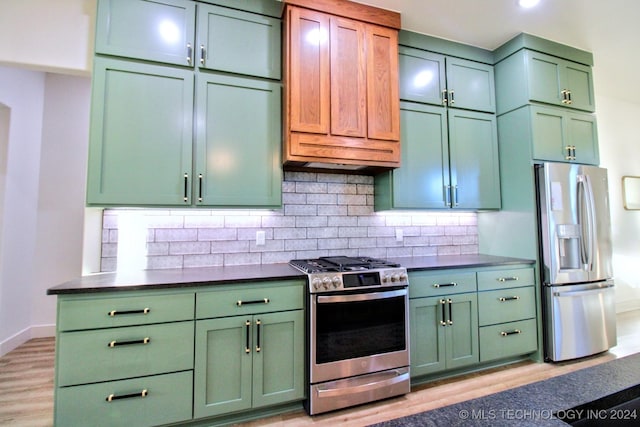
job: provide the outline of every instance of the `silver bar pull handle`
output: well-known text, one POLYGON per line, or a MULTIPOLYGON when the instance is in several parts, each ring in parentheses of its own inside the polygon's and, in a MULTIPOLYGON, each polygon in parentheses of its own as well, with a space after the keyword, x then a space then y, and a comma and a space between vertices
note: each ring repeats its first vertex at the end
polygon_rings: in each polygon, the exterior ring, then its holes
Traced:
POLYGON ((513 281, 518 281, 519 279, 519 277, 517 276, 513 276, 509 277, 501 277, 496 280, 500 282, 513 281))
POLYGON ((453 325, 452 312, 452 299, 448 298, 450 299, 447 299, 448 306, 449 318, 447 322, 448 325, 453 325))
POLYGON ((188 65, 192 65, 193 57, 193 48, 191 44, 189 42, 187 45, 187 56, 186 58, 188 65))
POLYGON ((455 91, 451 90, 449 92, 450 105, 453 105, 455 103, 454 92, 455 91))
POLYGON ((203 195, 202 197, 203 189, 203 176, 204 175, 200 174, 198 176, 198 202, 202 202, 203 200, 203 195))
POLYGON ((501 302, 514 301, 521 299, 520 298, 519 296, 511 296, 509 297, 501 297, 497 299, 501 302))
POLYGON ((200 64, 203 65, 205 64, 206 51, 205 46, 201 44, 200 47, 200 64))
POLYGON ((448 97, 447 90, 445 89, 443 90, 442 91, 442 104, 446 106, 448 103, 448 97))
POLYGON ((445 207, 450 207, 452 206, 451 201, 451 187, 450 185, 446 185, 444 186, 445 198, 445 207))
POLYGON ((521 334, 522 332, 521 330, 517 329, 516 329, 512 331, 504 331, 500 332, 500 334, 502 337, 506 337, 512 335, 521 334))
POLYGON ((442 298, 439 302, 441 306, 442 310, 442 321, 441 319, 440 324, 441 326, 445 326, 447 325, 445 315, 445 307, 446 301, 443 299, 442 298))

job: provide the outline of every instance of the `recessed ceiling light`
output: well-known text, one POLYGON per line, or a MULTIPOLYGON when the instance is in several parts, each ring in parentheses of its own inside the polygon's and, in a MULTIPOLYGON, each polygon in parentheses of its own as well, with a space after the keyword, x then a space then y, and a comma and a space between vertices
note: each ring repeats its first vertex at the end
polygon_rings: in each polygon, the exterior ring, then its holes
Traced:
POLYGON ((539 3, 539 0, 518 0, 518 3, 521 7, 526 8, 531 8, 535 6, 539 3))

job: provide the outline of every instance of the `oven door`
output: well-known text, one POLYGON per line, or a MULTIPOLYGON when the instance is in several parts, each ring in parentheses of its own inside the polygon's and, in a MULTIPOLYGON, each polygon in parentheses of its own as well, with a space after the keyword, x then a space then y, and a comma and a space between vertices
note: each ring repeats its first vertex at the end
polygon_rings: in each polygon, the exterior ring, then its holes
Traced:
POLYGON ((315 383, 402 367, 409 366, 408 291, 405 287, 386 291, 312 295, 310 313, 310 383, 315 383))

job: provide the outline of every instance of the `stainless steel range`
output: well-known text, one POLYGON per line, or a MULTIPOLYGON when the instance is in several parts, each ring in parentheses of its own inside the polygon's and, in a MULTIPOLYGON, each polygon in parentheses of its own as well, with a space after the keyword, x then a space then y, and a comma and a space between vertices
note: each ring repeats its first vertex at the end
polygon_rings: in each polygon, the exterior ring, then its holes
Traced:
POLYGON ((309 394, 305 407, 311 415, 408 393, 410 389, 409 364, 408 293, 408 278, 406 269, 397 264, 378 259, 336 256, 307 260, 292 260, 289 264, 308 274, 309 295, 308 323, 309 349, 308 369, 310 385, 309 394))

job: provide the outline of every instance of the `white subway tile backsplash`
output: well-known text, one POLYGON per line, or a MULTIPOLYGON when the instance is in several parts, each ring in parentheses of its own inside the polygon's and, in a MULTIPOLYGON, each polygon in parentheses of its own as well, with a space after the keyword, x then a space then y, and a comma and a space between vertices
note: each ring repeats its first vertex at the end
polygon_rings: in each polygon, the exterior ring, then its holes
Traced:
POLYGON ((369 256, 382 258, 416 256, 432 256, 448 254, 473 254, 478 252, 477 215, 472 212, 443 211, 374 213, 374 179, 370 176, 304 172, 285 172, 283 187, 283 208, 275 210, 226 210, 191 209, 105 210, 103 215, 102 252, 102 271, 113 271, 117 270, 118 218, 121 213, 143 215, 147 238, 145 258, 148 269, 181 268, 234 265, 282 263, 299 258, 313 258, 330 255, 369 256), (265 231, 265 244, 257 246, 256 231, 265 231), (396 229, 402 229, 403 241, 396 241, 396 229))

